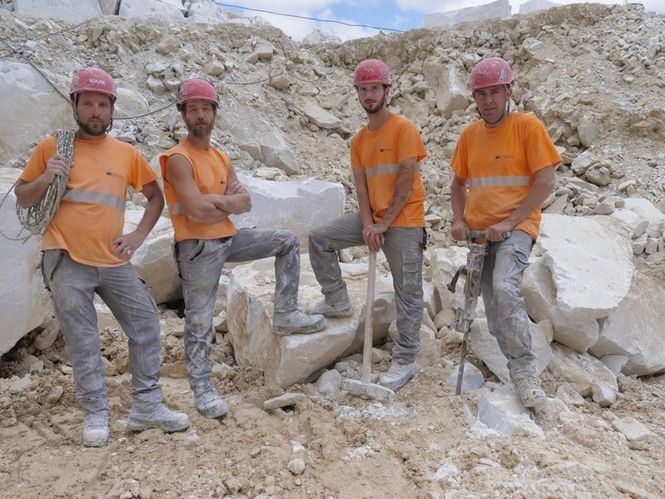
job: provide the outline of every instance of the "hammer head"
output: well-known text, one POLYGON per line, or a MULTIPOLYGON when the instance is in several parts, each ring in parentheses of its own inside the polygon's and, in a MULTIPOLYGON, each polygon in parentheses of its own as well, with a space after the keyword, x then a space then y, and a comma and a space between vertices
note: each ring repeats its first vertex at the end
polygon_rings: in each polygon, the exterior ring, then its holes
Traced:
POLYGON ((395 393, 394 391, 386 387, 372 383, 364 383, 360 380, 348 379, 343 379, 341 389, 349 393, 364 398, 370 398, 381 401, 389 401, 394 397, 395 393))

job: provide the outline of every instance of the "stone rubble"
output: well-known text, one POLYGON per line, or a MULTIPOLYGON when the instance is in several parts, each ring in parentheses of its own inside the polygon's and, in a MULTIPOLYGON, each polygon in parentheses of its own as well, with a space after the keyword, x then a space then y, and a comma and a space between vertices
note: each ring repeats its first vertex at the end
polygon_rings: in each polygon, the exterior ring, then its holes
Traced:
MULTIPOLYGON (((236 219, 239 226, 279 226, 296 231, 304 249, 310 228, 357 207, 348 161, 348 139, 366 121, 349 84, 353 68, 363 57, 380 57, 390 64, 395 82, 390 106, 418 123, 430 156, 420 167, 428 192, 426 215, 430 238, 424 270, 425 305, 419 373, 391 406, 347 400, 339 388, 342 377, 359 377, 366 288, 366 249, 341 251, 342 265, 356 313, 349 319, 330 320, 322 333, 276 337, 271 330, 274 277, 272 260, 227 266, 217 298, 213 352, 213 378, 233 408, 222 424, 229 435, 273 417, 302 443, 279 450, 269 433, 263 434, 250 463, 269 455, 271 466, 252 489, 245 477, 227 475, 246 465, 225 457, 223 477, 205 492, 242 497, 264 497, 289 495, 334 496, 333 489, 313 488, 308 478, 323 469, 318 450, 339 457, 351 449, 371 449, 348 462, 396 459, 416 470, 413 484, 426 483, 432 498, 462 486, 480 495, 469 481, 470 469, 493 477, 498 496, 586 496, 586 478, 594 476, 594 494, 648 496, 659 486, 615 477, 599 462, 588 462, 578 453, 534 456, 497 447, 545 435, 547 444, 568 436, 566 452, 580 444, 586 452, 616 440, 657 469, 649 446, 662 436, 655 419, 639 421, 638 403, 657 405, 657 374, 665 370, 662 304, 665 300, 665 181, 663 177, 665 128, 662 100, 665 76, 665 18, 646 14, 640 6, 574 5, 449 29, 419 30, 346 42, 315 35, 299 44, 259 20, 229 13, 207 2, 64 1, 58 9, 25 14, 37 0, 13 0, 14 12, 0 8, 0 39, 8 44, 0 68, 1 114, 13 118, 0 123, 1 196, 17 178, 33 146, 48 133, 73 126, 69 105, 26 61, 39 66, 60 91, 66 92, 71 72, 83 64, 96 64, 112 72, 120 87, 113 136, 136 145, 158 172, 158 155, 187 134, 173 106, 138 119, 123 119, 171 105, 179 81, 193 75, 208 75, 223 99, 213 137, 215 145, 227 153, 253 196, 253 211, 236 219), (480 299, 472 332, 467 371, 477 382, 464 388, 464 403, 477 406, 460 425, 489 447, 451 447, 424 466, 434 442, 403 452, 375 442, 380 431, 355 429, 377 419, 392 439, 403 420, 422 417, 433 395, 463 413, 452 395, 461 335, 454 330, 454 310, 463 304, 462 285, 454 295, 446 288, 454 272, 466 259, 466 248, 450 241, 450 158, 462 128, 478 117, 465 81, 471 67, 482 57, 499 54, 509 59, 517 74, 513 107, 540 116, 563 156, 555 190, 546 202, 543 234, 535 246, 523 286, 544 389, 572 412, 560 415, 554 427, 534 423, 510 389, 505 360, 488 332, 480 299), (538 490, 511 477, 506 485, 497 470, 515 470, 521 478, 538 469, 538 490), (547 477, 579 473, 561 489, 547 477), (319 434, 349 439, 339 449, 329 445, 319 434), (317 409, 334 416, 323 427, 317 409), (273 398, 298 382, 295 392, 273 398), (622 416, 611 419, 597 417, 612 411, 622 416), (293 405, 296 411, 272 410, 293 405)), ((2 282, 0 352, 3 356, 0 384, 0 425, 7 442, 24 429, 36 439, 75 440, 75 436, 54 435, 74 416, 64 410, 74 405, 72 371, 38 271, 39 238, 23 245, 0 238, 2 282), (42 424, 44 408, 54 411, 53 423, 42 424)), ((171 251, 172 230, 166 213, 132 260, 160 303, 165 378, 183 382, 181 294, 171 251)), ((125 338, 107 308, 96 303, 106 378, 113 393, 112 412, 126 409, 116 396, 129 387, 125 338)), ((395 332, 393 290, 385 259, 380 258, 374 322, 373 381, 388 367, 395 332)), ((165 492, 124 476, 110 481, 101 495, 154 496, 165 492)), ((303 253, 299 305, 319 300, 321 293, 303 253)), ((116 419, 112 438, 126 439, 119 449, 138 457, 151 432, 129 444, 116 419)), ((209 427, 197 421, 197 431, 176 441, 188 448, 204 448, 209 427)), ((1 232, 17 231, 11 194, 2 207, 1 232)), ((142 216, 141 195, 131 194, 128 201, 127 230, 142 216)), ((430 420, 429 436, 447 430, 444 422, 430 420)), ((174 395, 183 406, 190 403, 186 388, 174 395)), ((203 471, 193 479, 206 484, 203 471)), ((60 482, 61 496, 71 492, 60 482)))

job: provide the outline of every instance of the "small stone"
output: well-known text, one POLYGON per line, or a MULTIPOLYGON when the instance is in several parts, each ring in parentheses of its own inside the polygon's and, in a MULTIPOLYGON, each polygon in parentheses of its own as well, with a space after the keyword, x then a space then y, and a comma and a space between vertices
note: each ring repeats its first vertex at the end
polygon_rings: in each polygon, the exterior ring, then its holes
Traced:
POLYGON ((270 86, 278 90, 284 90, 289 87, 291 83, 287 75, 281 74, 270 79, 270 86))
POLYGON ((27 374, 20 378, 17 376, 12 376, 9 383, 8 390, 10 394, 17 394, 22 392, 30 386, 31 382, 31 374, 27 374))
POLYGON ((263 404, 263 409, 267 411, 279 408, 287 407, 292 406, 305 402, 307 398, 304 394, 300 393, 286 393, 280 396, 264 401, 263 404))
MULTIPOLYGON (((633 179, 629 180, 628 180, 621 183, 617 186, 617 191, 620 192, 626 191, 629 187, 633 187, 637 185, 637 180, 633 179)), ((620 208, 620 205, 615 207, 620 208)))
POLYGON ((591 383, 592 393, 592 399, 600 406, 605 408, 609 407, 616 402, 617 398, 617 394, 612 387, 604 383, 595 381, 591 383))
POLYGON ((287 468, 293 475, 301 475, 305 470, 305 463, 303 459, 299 458, 296 458, 289 461, 287 468))
POLYGON ((612 427, 624 435, 629 442, 636 442, 646 440, 654 434, 640 422, 632 417, 627 417, 612 421, 612 427))
POLYGON ((213 326, 216 332, 223 333, 228 332, 228 324, 226 311, 223 311, 213 319, 213 326))
POLYGON ((64 388, 61 385, 57 385, 53 387, 52 388, 47 396, 47 401, 50 405, 54 405, 59 401, 62 396, 64 392, 64 388))
POLYGON ((617 377, 623 368, 628 362, 628 358, 624 355, 606 355, 599 360, 617 377))
POLYGON ((565 403, 565 404, 579 407, 584 405, 584 399, 575 389, 572 385, 567 383, 560 385, 557 389, 557 397, 565 403))
POLYGON ((342 377, 339 371, 334 369, 325 371, 319 378, 316 383, 317 389, 321 394, 328 394, 337 391, 341 385, 342 381, 342 377))
POLYGON ((128 446, 126 449, 129 454, 131 454, 135 452, 135 447, 133 446, 128 446))
POLYGON ((47 349, 53 345, 58 336, 60 332, 59 323, 55 320, 51 320, 48 324, 38 336, 35 340, 34 345, 38 350, 42 351, 47 349))

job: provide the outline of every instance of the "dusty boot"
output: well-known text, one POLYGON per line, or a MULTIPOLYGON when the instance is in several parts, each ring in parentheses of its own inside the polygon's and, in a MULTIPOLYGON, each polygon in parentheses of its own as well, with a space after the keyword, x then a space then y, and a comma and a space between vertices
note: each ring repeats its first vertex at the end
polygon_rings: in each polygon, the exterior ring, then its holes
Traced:
POLYGON ((211 418, 213 419, 223 417, 228 413, 229 407, 225 400, 220 397, 214 387, 210 386, 200 389, 194 390, 195 400, 196 407, 200 414, 207 418, 211 418))
POLYGON ((547 403, 547 398, 543 390, 537 376, 518 376, 514 380, 515 387, 524 407, 536 409, 544 407, 547 403))
POLYGON ((129 415, 127 428, 131 431, 142 431, 146 429, 153 428, 161 429, 166 432, 172 432, 181 431, 187 429, 190 423, 187 414, 176 412, 169 409, 163 404, 159 403, 146 410, 142 408, 138 409, 133 405, 129 415))
POLYGON ((109 433, 108 420, 108 413, 103 412, 101 413, 90 413, 85 415, 85 417, 82 434, 83 438, 83 445, 86 447, 102 447, 106 445, 109 433))
POLYGON ((323 300, 307 308, 307 313, 320 314, 328 318, 336 318, 351 317, 353 314, 353 308, 350 302, 335 303, 333 304, 328 303, 324 300, 323 300))
POLYGON ((388 371, 379 378, 379 384, 395 391, 403 386, 414 376, 417 371, 417 366, 415 362, 407 363, 400 360, 393 360, 388 371))
POLYGON ((273 320, 273 329, 276 335, 287 335, 295 333, 312 333, 322 330, 325 326, 326 321, 323 315, 315 314, 306 314, 298 310, 290 312, 275 312, 273 320))

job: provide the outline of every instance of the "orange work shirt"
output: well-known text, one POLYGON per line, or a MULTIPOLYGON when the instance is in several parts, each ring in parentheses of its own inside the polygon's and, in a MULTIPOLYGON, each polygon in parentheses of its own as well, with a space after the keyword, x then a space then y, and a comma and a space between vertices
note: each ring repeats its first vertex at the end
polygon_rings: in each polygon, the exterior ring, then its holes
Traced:
MULTIPOLYGON (((65 249, 72 259, 82 264, 101 267, 111 267, 126 264, 129 258, 119 258, 112 253, 112 241, 121 236, 123 231, 126 193, 129 185, 139 192, 147 184, 156 180, 156 175, 136 148, 109 136, 98 139, 88 140, 74 139, 72 165, 66 187, 66 192, 55 215, 43 235, 42 250, 65 249)), ((34 181, 45 171, 48 159, 56 153, 57 139, 52 135, 40 142, 36 147, 20 179, 28 182, 34 181)))
POLYGON ((232 221, 228 218, 214 223, 199 223, 188 218, 178 197, 176 189, 166 179, 166 162, 172 156, 177 154, 186 158, 191 165, 193 178, 198 188, 202 194, 225 194, 228 183, 230 161, 226 155, 211 146, 208 150, 197 149, 186 139, 159 156, 164 185, 165 195, 174 229, 176 241, 191 239, 213 239, 231 236, 236 233, 236 229, 232 221))
MULTIPOLYGON (((424 144, 415 124, 406 118, 392 113, 389 119, 379 130, 373 131, 366 125, 351 139, 351 168, 363 170, 366 177, 370 204, 375 224, 380 222, 392 202, 400 165, 404 161, 410 158, 416 158, 417 164, 427 156, 424 144)), ((424 204, 426 195, 420 172, 417 170, 409 198, 400 212, 390 225, 392 227, 425 227, 424 204)))
MULTIPOLYGON (((528 194, 534 179, 534 174, 542 168, 559 165, 561 157, 541 122, 534 115, 512 112, 504 123, 495 128, 486 127, 483 120, 478 120, 465 128, 457 143, 451 162, 451 166, 456 176, 465 181, 468 189, 464 215, 464 219, 471 229, 483 230, 506 219, 522 202, 528 194)), ((541 209, 537 208, 514 228, 528 233, 535 241, 540 233, 541 209)))

